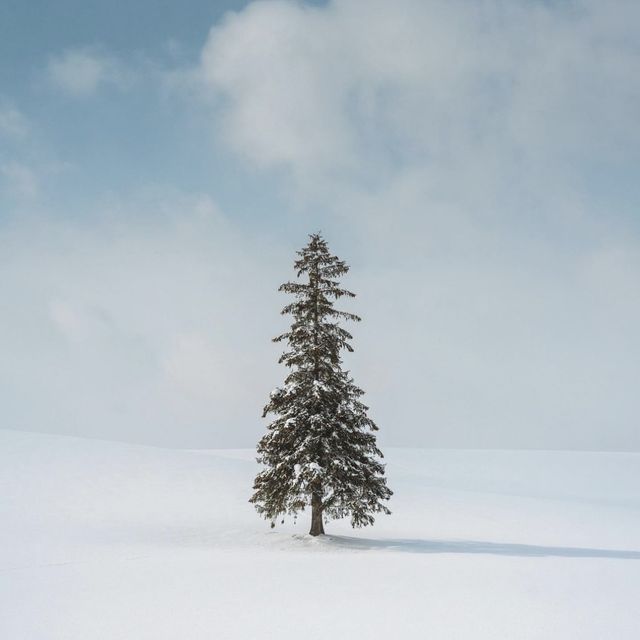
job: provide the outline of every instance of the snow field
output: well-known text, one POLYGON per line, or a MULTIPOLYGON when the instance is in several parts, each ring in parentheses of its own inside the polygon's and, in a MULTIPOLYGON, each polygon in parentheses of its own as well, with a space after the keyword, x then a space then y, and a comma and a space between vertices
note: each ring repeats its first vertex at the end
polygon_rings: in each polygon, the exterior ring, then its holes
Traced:
POLYGON ((345 521, 325 526, 330 535, 319 539, 307 537, 308 513, 271 531, 247 502, 256 468, 252 451, 175 451, 107 442, 0 430, 0 638, 11 640, 174 640, 280 638, 428 638, 432 640, 532 639, 631 640, 640 637, 640 454, 552 452, 386 450, 393 516, 381 517, 373 528, 352 531, 345 521))

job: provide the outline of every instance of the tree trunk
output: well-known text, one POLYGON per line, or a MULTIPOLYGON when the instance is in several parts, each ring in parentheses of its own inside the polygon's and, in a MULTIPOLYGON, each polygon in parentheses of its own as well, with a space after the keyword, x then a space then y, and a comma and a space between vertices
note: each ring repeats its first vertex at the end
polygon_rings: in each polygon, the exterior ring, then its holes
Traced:
POLYGON ((324 535, 324 531, 322 513, 322 498, 320 493, 313 492, 311 501, 312 511, 311 528, 309 533, 313 536, 324 535))
MULTIPOLYGON (((313 330, 313 338, 314 348, 313 352, 314 362, 314 380, 318 382, 319 378, 318 347, 318 322, 319 318, 318 305, 318 261, 316 260, 313 265, 313 269, 309 272, 309 283, 313 289, 314 319, 313 330)), ((322 515, 322 491, 316 482, 313 488, 311 500, 312 512, 311 528, 309 533, 313 536, 324 535, 324 531, 322 515)))

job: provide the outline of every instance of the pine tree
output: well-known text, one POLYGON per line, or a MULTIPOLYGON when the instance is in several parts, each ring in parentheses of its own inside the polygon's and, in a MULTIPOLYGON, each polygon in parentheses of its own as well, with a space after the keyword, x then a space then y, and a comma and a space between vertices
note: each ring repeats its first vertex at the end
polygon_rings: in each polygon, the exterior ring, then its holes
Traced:
POLYGON ((273 342, 287 342, 288 348, 278 360, 290 369, 283 385, 273 391, 263 413, 263 418, 272 413, 275 417, 258 445, 258 462, 265 466, 253 482, 255 492, 250 500, 261 515, 275 524, 275 519, 285 514, 294 515, 311 505, 312 515, 310 535, 324 534, 323 521, 350 516, 353 527, 373 525, 375 512, 391 513, 383 503, 393 494, 386 483, 381 453, 376 444, 375 432, 379 429, 367 415, 368 408, 359 400, 364 392, 356 386, 348 371, 342 369, 341 351, 354 351, 349 343, 353 336, 339 325, 341 320, 361 321, 358 316, 334 308, 334 301, 344 297, 354 297, 353 293, 341 288, 338 279, 350 269, 343 261, 330 254, 326 243, 320 234, 312 234, 307 246, 296 254, 300 257, 294 263, 298 281, 284 283, 278 290, 294 296, 294 301, 283 308, 282 313, 294 317, 290 330, 275 338, 273 342))

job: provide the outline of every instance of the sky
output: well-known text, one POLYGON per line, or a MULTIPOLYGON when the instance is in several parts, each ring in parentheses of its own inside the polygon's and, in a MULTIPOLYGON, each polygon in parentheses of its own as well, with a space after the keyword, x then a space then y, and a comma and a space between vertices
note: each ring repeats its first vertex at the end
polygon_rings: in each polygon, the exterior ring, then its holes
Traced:
POLYGON ((288 326, 278 285, 294 276, 291 263, 311 232, 322 231, 332 250, 352 266, 343 284, 358 294, 348 307, 364 318, 353 330, 355 352, 344 357, 377 422, 381 446, 640 450, 640 294, 640 85, 639 4, 631 0, 512 0, 338 0, 319 2, 276 0, 180 3, 65 0, 57 2, 0 0, 0 427, 180 447, 252 447, 263 433, 262 406, 286 373, 276 362, 282 348, 269 340, 288 326))

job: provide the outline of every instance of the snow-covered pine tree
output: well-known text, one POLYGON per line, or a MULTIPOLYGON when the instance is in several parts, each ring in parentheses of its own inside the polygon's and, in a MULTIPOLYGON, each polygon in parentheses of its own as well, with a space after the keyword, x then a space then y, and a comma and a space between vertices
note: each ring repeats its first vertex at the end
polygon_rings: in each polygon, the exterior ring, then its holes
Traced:
POLYGON ((358 316, 334 308, 334 302, 343 297, 354 297, 353 293, 341 288, 338 281, 349 269, 345 262, 330 254, 326 243, 320 234, 312 234, 307 246, 296 253, 299 257, 294 264, 298 281, 284 283, 279 290, 294 296, 295 300, 281 311, 294 317, 289 331, 275 338, 275 342, 287 341, 288 348, 278 360, 290 369, 283 386, 273 391, 262 417, 272 414, 276 417, 268 426, 268 431, 258 444, 258 462, 265 466, 253 482, 255 492, 250 500, 260 514, 273 523, 284 514, 294 515, 311 505, 312 514, 310 535, 324 534, 323 521, 349 516, 353 527, 374 524, 374 513, 391 511, 383 504, 393 494, 387 485, 374 432, 378 429, 367 413, 368 408, 359 400, 364 392, 356 386, 348 371, 342 369, 341 351, 354 351, 348 342, 353 338, 340 324, 341 320, 360 321, 358 316))

